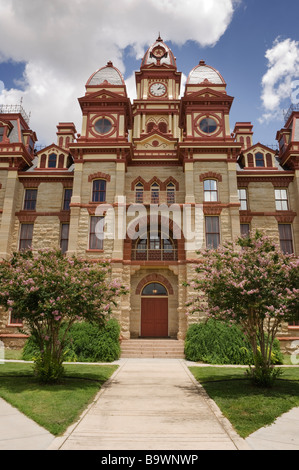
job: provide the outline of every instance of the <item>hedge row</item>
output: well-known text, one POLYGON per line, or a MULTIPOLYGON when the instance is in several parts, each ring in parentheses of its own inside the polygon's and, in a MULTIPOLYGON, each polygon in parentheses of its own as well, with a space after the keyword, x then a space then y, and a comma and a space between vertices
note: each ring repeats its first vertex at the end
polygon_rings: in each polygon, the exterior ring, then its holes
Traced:
MULTIPOLYGON (((119 359, 121 351, 119 339, 120 333, 120 327, 118 322, 113 318, 109 320, 104 328, 100 328, 96 325, 85 322, 76 323, 72 325, 67 335, 66 345, 64 349, 64 361, 68 362, 110 362, 119 359)), ((38 348, 34 341, 34 337, 30 337, 25 344, 23 351, 23 360, 33 360, 38 354, 38 348)), ((63 334, 63 326, 60 333, 63 334)))
MULTIPOLYGON (((235 364, 246 365, 253 364, 253 354, 251 346, 247 339, 237 325, 230 325, 211 319, 205 322, 193 324, 188 329, 185 342, 185 353, 186 359, 196 362, 203 362, 211 364, 235 364)), ((272 355, 272 364, 283 364, 283 357, 280 351, 279 341, 275 339, 272 355)))

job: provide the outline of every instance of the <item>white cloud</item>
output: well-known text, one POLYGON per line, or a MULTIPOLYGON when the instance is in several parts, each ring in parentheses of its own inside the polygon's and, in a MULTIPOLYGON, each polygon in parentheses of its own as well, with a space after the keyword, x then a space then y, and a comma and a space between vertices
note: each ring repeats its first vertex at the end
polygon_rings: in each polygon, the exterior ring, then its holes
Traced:
POLYGON ((284 40, 277 38, 274 42, 272 48, 267 50, 265 56, 268 61, 268 69, 262 79, 262 91, 261 98, 264 110, 264 114, 260 117, 260 122, 267 122, 278 117, 281 118, 282 112, 281 108, 283 104, 290 105, 292 101, 292 97, 295 96, 294 88, 299 84, 295 82, 299 79, 299 42, 289 38, 284 40))
MULTIPOLYGON (((40 0, 0 0, 0 60, 24 61, 26 65, 22 92, 16 89, 0 91, 0 103, 16 104, 23 95, 23 104, 27 111, 31 113, 31 126, 37 133, 39 140, 48 143, 56 139, 56 124, 63 120, 74 121, 79 133, 81 124, 80 111, 77 99, 85 93, 84 85, 91 74, 111 59, 124 75, 125 69, 122 54, 124 48, 131 45, 137 58, 141 58, 146 48, 153 43, 160 31, 163 39, 182 46, 187 40, 194 40, 202 46, 213 46, 225 32, 232 19, 235 6, 240 0, 145 0, 113 0, 109 2, 101 0, 48 0, 44 2, 40 0)), ((129 77, 128 82, 132 90, 133 78, 129 77)))

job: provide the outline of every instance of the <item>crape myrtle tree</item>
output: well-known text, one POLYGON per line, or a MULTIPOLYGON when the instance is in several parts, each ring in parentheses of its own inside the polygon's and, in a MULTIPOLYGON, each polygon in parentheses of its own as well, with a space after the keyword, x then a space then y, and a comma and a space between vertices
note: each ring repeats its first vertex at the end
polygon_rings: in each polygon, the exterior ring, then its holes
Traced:
POLYGON ((115 280, 111 280, 109 274, 110 268, 108 263, 90 262, 73 257, 64 256, 60 250, 36 251, 27 250, 20 252, 14 253, 11 258, 0 263, 0 305, 8 308, 12 315, 23 322, 29 334, 33 336, 39 348, 39 354, 35 361, 35 372, 40 381, 48 382, 56 382, 64 375, 63 363, 65 340, 70 327, 74 322, 83 320, 95 323, 100 327, 104 326, 118 297, 126 293, 126 289, 115 280))
POLYGON ((271 355, 273 343, 277 332, 283 321, 287 321, 298 317, 299 305, 299 260, 295 256, 282 253, 280 249, 272 240, 261 233, 257 231, 248 236, 239 238, 235 243, 229 242, 215 249, 208 249, 201 252, 201 261, 196 269, 196 276, 190 284, 194 289, 194 298, 188 305, 188 313, 207 312, 209 317, 223 321, 238 324, 251 343, 254 356, 254 365, 249 367, 248 372, 254 383, 264 386, 271 386, 280 371, 271 366, 271 355))

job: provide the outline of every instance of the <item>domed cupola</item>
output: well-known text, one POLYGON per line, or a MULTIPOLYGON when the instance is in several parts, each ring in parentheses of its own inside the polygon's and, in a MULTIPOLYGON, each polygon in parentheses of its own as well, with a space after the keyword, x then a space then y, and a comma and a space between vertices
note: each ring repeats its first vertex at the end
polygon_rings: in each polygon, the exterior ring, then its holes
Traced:
POLYGON ((187 81, 187 85, 204 85, 208 86, 213 85, 220 85, 225 86, 226 84, 221 74, 214 68, 210 66, 205 64, 205 61, 201 60, 197 66, 192 69, 188 77, 187 81))
POLYGON ((149 47, 144 56, 142 61, 141 68, 146 66, 153 65, 158 65, 158 66, 166 64, 166 65, 176 67, 176 61, 174 56, 171 50, 163 41, 159 35, 158 39, 149 47))
POLYGON ((108 85, 121 86, 125 85, 123 77, 121 73, 117 68, 113 66, 113 62, 109 61, 106 66, 99 69, 93 74, 91 76, 86 83, 86 87, 93 86, 108 85))

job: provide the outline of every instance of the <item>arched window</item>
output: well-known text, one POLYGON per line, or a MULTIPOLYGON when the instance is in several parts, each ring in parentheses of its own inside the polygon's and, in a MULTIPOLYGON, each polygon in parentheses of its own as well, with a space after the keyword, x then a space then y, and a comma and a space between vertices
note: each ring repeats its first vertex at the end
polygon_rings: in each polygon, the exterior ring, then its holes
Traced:
POLYGON ((145 296, 154 295, 154 296, 161 295, 168 295, 168 293, 166 289, 162 284, 158 283, 149 283, 143 288, 142 293, 141 295, 145 296))
POLYGON ((151 132, 153 129, 155 124, 152 120, 151 122, 147 123, 147 133, 151 132))
POLYGON ((159 183, 153 183, 151 187, 151 203, 156 204, 160 203, 159 202, 159 194, 160 188, 158 184, 159 183))
POLYGON ((143 184, 139 182, 139 183, 136 184, 135 189, 135 202, 138 203, 143 203, 143 197, 144 189, 143 184))
POLYGON ((171 204, 175 203, 175 186, 171 181, 167 186, 167 204, 171 204))
POLYGON ((138 260, 173 261, 177 260, 177 246, 171 235, 171 234, 162 231, 160 227, 158 232, 148 231, 146 232, 138 238, 133 246, 132 253, 132 260, 138 260))
POLYGON ((94 180, 93 182, 92 201, 93 202, 105 202, 106 200, 106 181, 104 180, 98 179, 100 180, 94 180))
POLYGON ((158 124, 158 128, 160 132, 165 133, 167 133, 167 126, 166 122, 162 121, 161 120, 158 124))
POLYGON ((258 151, 255 155, 255 166, 258 167, 263 167, 265 166, 264 157, 263 153, 259 152, 258 151))
POLYGON ((48 160, 48 168, 56 168, 57 160, 57 155, 54 153, 53 153, 49 155, 48 160))
POLYGON ((213 202, 218 200, 217 181, 215 180, 206 179, 208 180, 204 180, 204 201, 207 202, 213 202))

